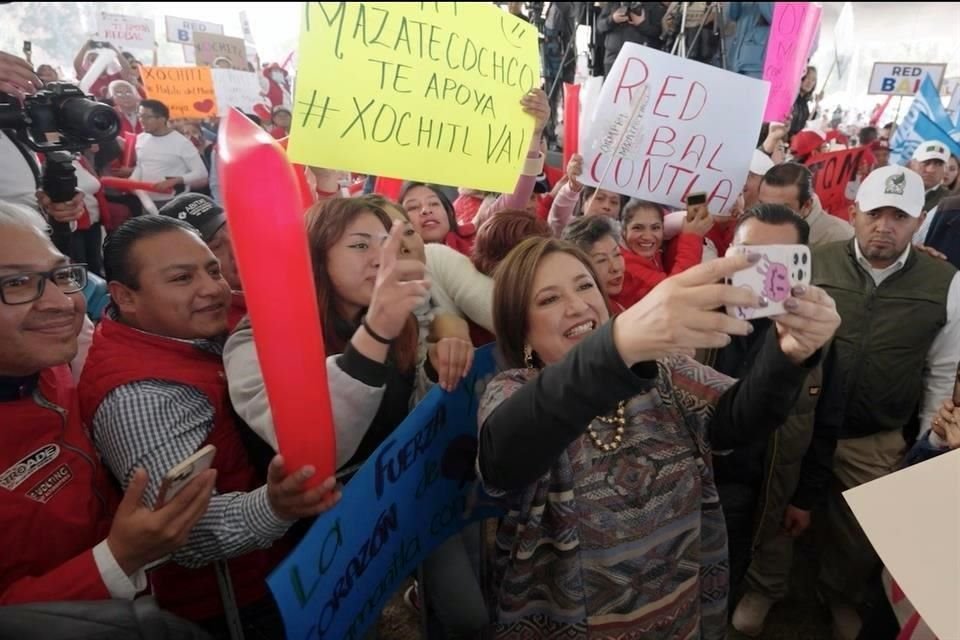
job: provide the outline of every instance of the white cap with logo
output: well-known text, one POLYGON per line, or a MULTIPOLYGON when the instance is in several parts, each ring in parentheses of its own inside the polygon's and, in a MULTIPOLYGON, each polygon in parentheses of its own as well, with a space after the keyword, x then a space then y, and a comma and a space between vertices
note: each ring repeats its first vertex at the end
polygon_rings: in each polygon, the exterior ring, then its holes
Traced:
POLYGON ((913 217, 920 217, 926 197, 922 179, 919 174, 907 168, 895 165, 875 169, 865 178, 857 193, 856 201, 860 210, 865 212, 885 207, 893 207, 913 217))
POLYGON ((931 160, 939 160, 945 163, 950 159, 950 153, 945 144, 937 140, 923 141, 915 150, 911 159, 921 163, 931 160))

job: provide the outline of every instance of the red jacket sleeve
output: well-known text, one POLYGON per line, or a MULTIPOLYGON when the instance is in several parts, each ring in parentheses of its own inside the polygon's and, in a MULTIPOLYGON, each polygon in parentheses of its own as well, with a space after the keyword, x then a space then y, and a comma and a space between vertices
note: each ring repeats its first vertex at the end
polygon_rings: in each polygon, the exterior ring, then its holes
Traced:
POLYGON ((625 262, 624 284, 620 294, 613 297, 614 301, 627 308, 646 296, 652 289, 669 276, 677 274, 699 263, 702 258, 703 238, 694 234, 682 233, 669 242, 665 254, 666 271, 652 261, 626 250, 622 252, 625 262))
POLYGON ((625 261, 624 283, 620 294, 614 297, 614 301, 628 308, 648 294, 653 288, 668 276, 660 267, 651 261, 635 254, 625 249, 622 253, 625 261))
POLYGON ((665 249, 664 262, 666 272, 670 275, 675 275, 701 263, 703 254, 703 238, 699 235, 688 233, 681 233, 669 241, 665 249))
POLYGON ((25 576, 9 584, 4 585, 0 594, 0 605, 10 605, 34 602, 84 600, 102 600, 112 598, 102 579, 94 558, 92 549, 88 549, 41 576, 25 576))

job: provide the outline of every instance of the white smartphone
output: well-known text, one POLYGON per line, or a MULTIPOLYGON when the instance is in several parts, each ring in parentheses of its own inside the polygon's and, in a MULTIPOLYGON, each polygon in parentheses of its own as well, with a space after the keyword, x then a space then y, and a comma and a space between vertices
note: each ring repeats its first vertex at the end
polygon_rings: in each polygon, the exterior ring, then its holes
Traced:
POLYGON ((159 507, 175 497, 191 480, 204 471, 210 468, 217 451, 215 445, 206 445, 174 467, 165 475, 159 490, 156 505, 159 507))
POLYGON ((727 307, 727 312, 737 318, 748 320, 778 315, 785 313, 784 302, 790 297, 792 288, 798 285, 809 285, 811 278, 811 255, 808 247, 804 245, 756 245, 752 246, 731 246, 726 255, 734 255, 746 253, 758 253, 762 256, 755 265, 734 274, 729 280, 731 285, 746 288, 767 299, 768 305, 762 308, 738 307, 727 307))

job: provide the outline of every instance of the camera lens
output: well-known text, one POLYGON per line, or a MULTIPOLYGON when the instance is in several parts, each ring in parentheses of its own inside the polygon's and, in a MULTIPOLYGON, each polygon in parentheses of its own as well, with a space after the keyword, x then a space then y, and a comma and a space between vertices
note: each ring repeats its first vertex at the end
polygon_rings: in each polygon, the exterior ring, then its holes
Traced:
POLYGON ((85 98, 77 97, 67 99, 62 103, 58 119, 62 129, 67 132, 81 138, 94 141, 104 140, 116 136, 119 130, 119 120, 117 115, 111 107, 85 98))

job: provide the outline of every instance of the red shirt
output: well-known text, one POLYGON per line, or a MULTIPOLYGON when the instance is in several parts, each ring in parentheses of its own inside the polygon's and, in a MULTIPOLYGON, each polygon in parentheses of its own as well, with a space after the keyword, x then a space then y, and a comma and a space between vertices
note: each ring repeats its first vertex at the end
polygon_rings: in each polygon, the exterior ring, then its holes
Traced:
POLYGON ((476 227, 472 224, 458 225, 459 233, 449 232, 445 238, 444 244, 471 258, 476 235, 476 227))
POLYGON ((668 277, 680 273, 702 261, 703 238, 697 234, 681 233, 668 243, 663 260, 645 258, 634 253, 628 249, 621 251, 625 261, 624 285, 619 295, 613 296, 613 302, 620 304, 623 308, 628 308, 648 294, 657 285, 668 277))
POLYGON ((106 98, 109 84, 115 80, 125 79, 121 73, 113 74, 107 74, 103 73, 96 79, 89 89, 89 93, 99 99, 106 98))

